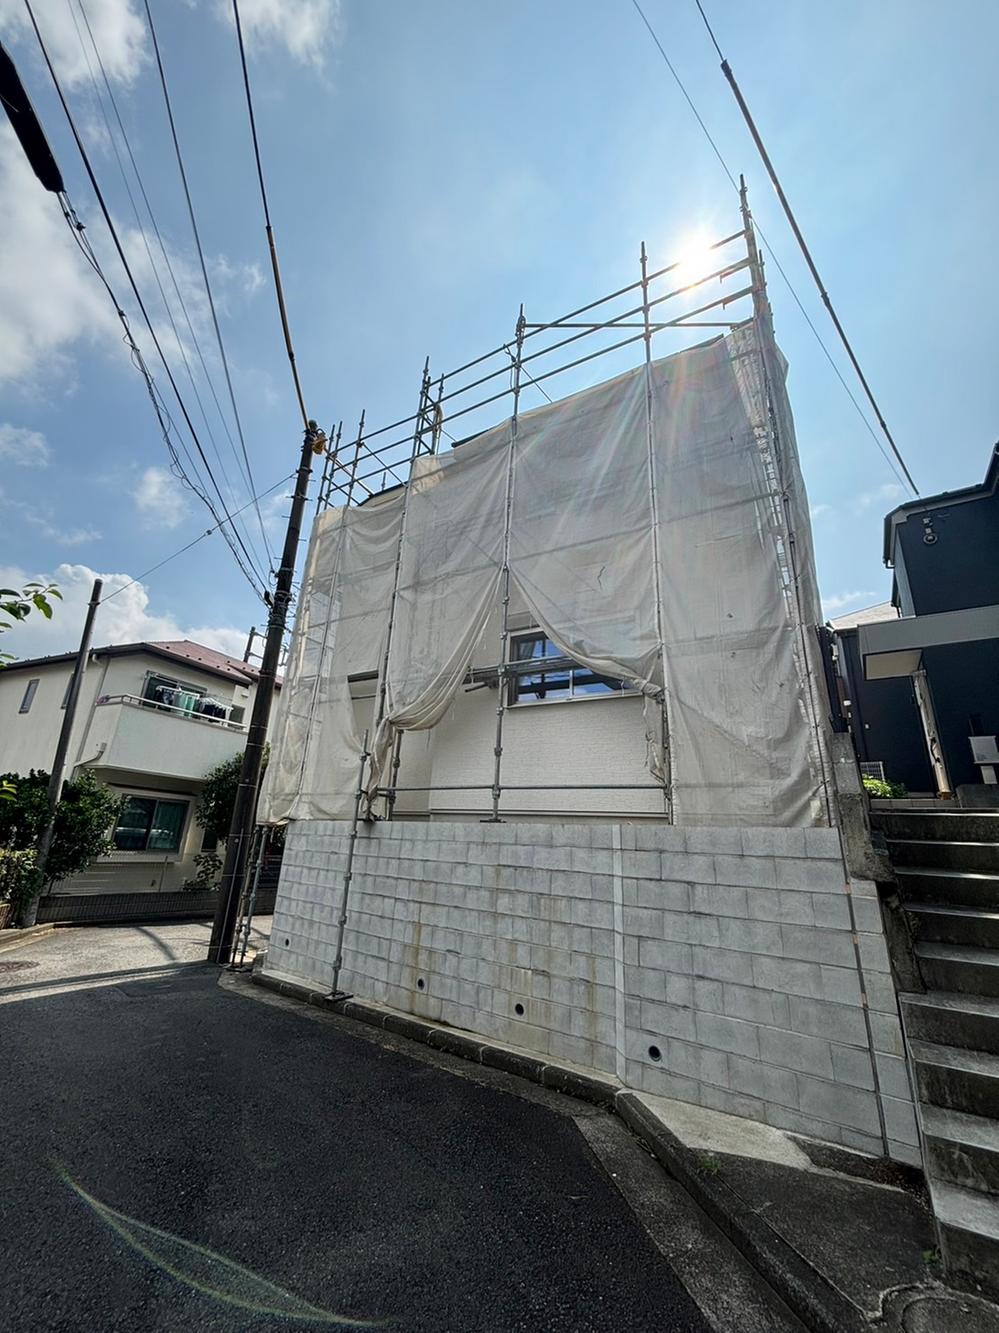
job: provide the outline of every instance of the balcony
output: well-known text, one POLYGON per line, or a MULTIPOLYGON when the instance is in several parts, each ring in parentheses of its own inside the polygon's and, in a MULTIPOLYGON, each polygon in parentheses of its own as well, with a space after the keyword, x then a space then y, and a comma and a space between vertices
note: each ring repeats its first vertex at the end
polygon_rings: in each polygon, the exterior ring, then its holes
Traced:
POLYGON ((187 709, 170 706, 132 695, 101 696, 97 701, 87 739, 83 761, 92 766, 194 781, 201 781, 211 768, 241 752, 245 744, 246 726, 230 722, 224 717, 210 717, 187 709))

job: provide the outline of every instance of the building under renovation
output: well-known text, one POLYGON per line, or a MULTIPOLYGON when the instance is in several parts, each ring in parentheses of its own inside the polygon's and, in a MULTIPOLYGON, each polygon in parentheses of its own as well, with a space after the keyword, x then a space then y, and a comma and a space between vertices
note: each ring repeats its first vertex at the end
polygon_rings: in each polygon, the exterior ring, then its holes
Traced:
POLYGON ((699 258, 651 271, 644 252, 636 281, 561 318, 533 322, 522 312, 509 342, 439 378, 425 370, 417 412, 407 421, 337 437, 326 467, 259 818, 290 826, 265 972, 334 994, 349 993, 610 1076, 633 1088, 734 1114, 866 1152, 918 1163, 919 1139, 876 886, 845 862, 815 627, 820 619, 806 500, 785 383, 748 209, 741 227, 699 258))

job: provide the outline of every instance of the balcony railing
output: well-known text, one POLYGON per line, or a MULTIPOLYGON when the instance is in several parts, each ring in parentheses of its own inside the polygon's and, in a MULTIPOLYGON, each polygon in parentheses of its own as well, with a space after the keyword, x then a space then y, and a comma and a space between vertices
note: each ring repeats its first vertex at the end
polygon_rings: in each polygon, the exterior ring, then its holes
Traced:
POLYGON ((146 709, 159 713, 171 714, 184 720, 244 734, 247 726, 229 720, 228 716, 211 716, 194 708, 188 709, 129 694, 103 695, 96 701, 98 706, 119 704, 146 709))

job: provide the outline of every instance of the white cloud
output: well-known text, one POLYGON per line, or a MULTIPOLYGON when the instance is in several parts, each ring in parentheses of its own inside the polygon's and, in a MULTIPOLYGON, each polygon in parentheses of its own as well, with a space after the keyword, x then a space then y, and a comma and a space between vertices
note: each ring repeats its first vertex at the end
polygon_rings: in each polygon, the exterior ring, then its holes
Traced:
POLYGON ((182 522, 188 511, 187 498, 180 481, 169 470, 152 465, 144 470, 132 494, 141 513, 145 516, 148 526, 173 529, 182 522))
POLYGON ((833 505, 826 503, 819 503, 811 506, 810 511, 810 515, 811 519, 816 520, 825 516, 833 512, 833 505))
POLYGON ((858 603, 879 596, 875 591, 854 591, 836 594, 822 598, 822 604, 824 615, 828 618, 854 606, 858 603))
MULTIPOLYGON (((241 25, 248 48, 274 44, 285 48, 292 57, 302 63, 322 67, 329 52, 342 38, 342 0, 241 0, 240 9, 241 25)), ((232 23, 232 10, 229 0, 216 0, 216 12, 232 23)))
POLYGON ((3 260, 0 264, 0 382, 43 382, 51 392, 53 379, 66 368, 66 352, 78 340, 116 342, 121 356, 119 329, 112 305, 79 252, 61 216, 58 203, 36 180, 11 129, 0 123, 0 233, 4 238, 3 260))
MULTIPOLYGON (((86 14, 109 79, 123 86, 132 84, 149 58, 145 25, 133 0, 86 0, 86 14)), ((84 23, 77 13, 74 24, 74 12, 70 4, 38 4, 37 15, 42 35, 60 79, 71 91, 90 82, 86 58, 77 33, 77 23, 86 40, 84 23)), ((24 38, 34 44, 35 38, 22 0, 0 0, 0 35, 13 39, 24 38)))
POLYGON ((904 487, 897 483, 885 483, 879 487, 862 493, 857 496, 854 506, 859 513, 874 507, 887 511, 904 498, 906 491, 904 487))
POLYGON ((101 539, 102 534, 96 529, 89 527, 68 528, 58 520, 52 507, 43 502, 35 503, 15 499, 6 495, 0 489, 0 507, 20 513, 25 522, 38 529, 43 537, 59 545, 68 546, 77 546, 101 539))
POLYGON ((224 253, 209 261, 213 288, 220 284, 225 288, 234 288, 247 297, 254 295, 266 282, 263 270, 257 262, 244 263, 231 261, 224 253))
POLYGON ((20 466, 47 467, 50 457, 50 450, 44 435, 36 430, 14 426, 8 423, 0 423, 0 459, 6 459, 20 466))
POLYGON ((86 565, 60 563, 52 573, 31 574, 18 567, 0 567, 0 586, 19 587, 33 577, 56 584, 63 596, 63 601, 53 601, 54 612, 51 622, 33 614, 0 637, 2 649, 22 658, 72 651, 77 647, 94 578, 103 579, 102 602, 97 614, 94 633, 94 646, 153 640, 189 639, 238 657, 242 657, 247 631, 234 626, 205 626, 185 627, 171 614, 157 614, 150 609, 150 595, 145 585, 131 582, 130 576, 122 573, 98 574, 86 565))

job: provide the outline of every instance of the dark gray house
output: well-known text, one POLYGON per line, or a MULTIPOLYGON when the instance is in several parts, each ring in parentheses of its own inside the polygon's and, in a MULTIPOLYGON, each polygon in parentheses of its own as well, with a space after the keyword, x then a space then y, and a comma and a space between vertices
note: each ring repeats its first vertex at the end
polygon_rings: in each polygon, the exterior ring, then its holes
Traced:
MULTIPOLYGON (((999 760, 995 739, 999 730, 999 445, 994 447, 983 483, 902 504, 885 517, 884 561, 894 572, 891 604, 833 622, 839 646, 839 674, 844 703, 862 762, 884 764, 885 776, 915 791, 947 793, 993 784, 999 760)), ((998 788, 964 795, 977 803, 999 804, 998 788)))

